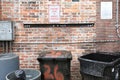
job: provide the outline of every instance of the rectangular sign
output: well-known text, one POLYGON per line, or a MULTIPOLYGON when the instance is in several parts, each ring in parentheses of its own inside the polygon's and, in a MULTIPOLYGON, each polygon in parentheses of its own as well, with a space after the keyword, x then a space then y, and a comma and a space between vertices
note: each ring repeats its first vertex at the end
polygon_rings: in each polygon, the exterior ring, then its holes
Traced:
POLYGON ((101 2, 101 19, 112 19, 112 2, 101 2))
POLYGON ((58 23, 60 20, 60 6, 56 5, 50 5, 49 8, 49 22, 52 23, 58 23))

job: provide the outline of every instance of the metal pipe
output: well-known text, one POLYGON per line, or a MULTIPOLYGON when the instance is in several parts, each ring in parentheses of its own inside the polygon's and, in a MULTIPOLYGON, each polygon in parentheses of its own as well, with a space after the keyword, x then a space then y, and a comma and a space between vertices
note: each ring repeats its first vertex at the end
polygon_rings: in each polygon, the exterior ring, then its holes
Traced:
POLYGON ((8 54, 10 51, 10 41, 8 41, 8 54))
POLYGON ((4 48, 5 48, 4 44, 4 40, 2 43, 3 47, 3 54, 5 52, 4 48))
POLYGON ((10 47, 9 45, 10 49, 10 53, 12 53, 12 42, 9 42, 10 47))
MULTIPOLYGON (((119 0, 117 0, 116 3, 116 9, 117 7, 116 12, 116 22, 118 25, 118 21, 119 9, 119 0)), ((117 27, 118 29, 118 26, 117 27)))
POLYGON ((5 45, 6 42, 4 40, 4 53, 6 53, 6 43, 5 45))
POLYGON ((116 30, 118 38, 120 38, 119 25, 119 17, 118 19, 119 15, 119 0, 116 0, 116 30))
POLYGON ((5 42, 6 46, 6 54, 8 52, 8 48, 7 41, 5 42))

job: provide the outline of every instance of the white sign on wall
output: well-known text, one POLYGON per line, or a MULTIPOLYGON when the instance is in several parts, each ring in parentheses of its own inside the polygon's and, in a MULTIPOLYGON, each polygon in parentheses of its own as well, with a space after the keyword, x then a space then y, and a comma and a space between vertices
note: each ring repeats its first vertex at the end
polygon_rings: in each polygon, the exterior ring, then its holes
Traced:
POLYGON ((112 2, 101 2, 101 19, 112 19, 112 2))
POLYGON ((49 22, 52 23, 58 23, 60 20, 60 6, 56 5, 50 5, 49 8, 49 22))

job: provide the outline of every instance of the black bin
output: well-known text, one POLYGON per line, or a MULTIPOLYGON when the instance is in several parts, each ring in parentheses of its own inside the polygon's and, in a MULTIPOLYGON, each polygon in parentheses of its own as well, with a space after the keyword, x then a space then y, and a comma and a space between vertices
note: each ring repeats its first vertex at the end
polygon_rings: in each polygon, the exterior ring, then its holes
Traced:
MULTIPOLYGON (((104 53, 102 52, 100 53, 92 53, 85 55, 82 56, 78 58, 80 62, 80 71, 82 78, 82 80, 120 80, 120 55, 114 55, 110 53, 104 52, 104 53)), ((114 54, 116 54, 115 52, 114 54)))
POLYGON ((42 80, 70 80, 70 66, 71 62, 70 62, 72 58, 71 52, 69 51, 54 50, 50 51, 45 51, 40 53, 38 59, 38 60, 40 64, 40 68, 42 80))

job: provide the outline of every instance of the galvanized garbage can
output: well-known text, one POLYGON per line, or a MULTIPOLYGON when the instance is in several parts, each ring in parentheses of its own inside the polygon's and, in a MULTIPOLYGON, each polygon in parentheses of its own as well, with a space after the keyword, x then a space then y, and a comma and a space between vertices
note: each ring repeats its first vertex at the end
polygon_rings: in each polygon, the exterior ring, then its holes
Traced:
POLYGON ((7 53, 3 54, 1 52, 0 57, 0 80, 5 80, 5 77, 9 72, 19 69, 19 56, 15 54, 11 53, 7 53))
MULTIPOLYGON (((24 80, 41 80, 41 72, 39 70, 31 69, 24 69, 22 70, 26 72, 25 73, 26 79, 24 80)), ((6 80, 19 80, 16 78, 15 71, 11 72, 6 75, 6 80)))
POLYGON ((38 60, 40 64, 40 68, 42 80, 70 80, 70 63, 71 63, 70 61, 72 60, 72 56, 70 51, 63 51, 57 50, 53 50, 51 51, 45 51, 40 53, 38 59, 38 60))
POLYGON ((85 55, 82 56, 78 58, 80 62, 80 72, 82 76, 82 80, 120 80, 120 55, 114 55, 112 54, 111 56, 111 53, 101 52, 103 53, 92 53, 85 55))

